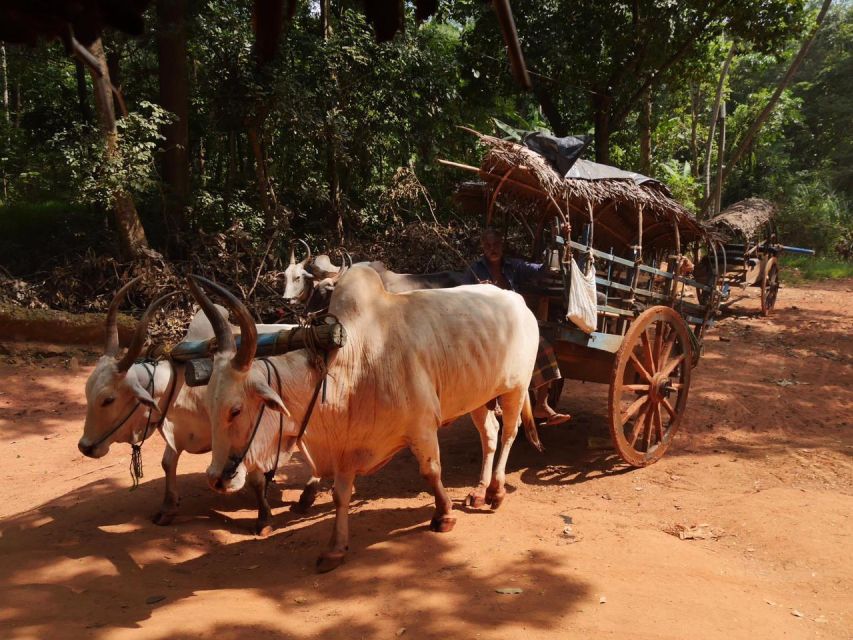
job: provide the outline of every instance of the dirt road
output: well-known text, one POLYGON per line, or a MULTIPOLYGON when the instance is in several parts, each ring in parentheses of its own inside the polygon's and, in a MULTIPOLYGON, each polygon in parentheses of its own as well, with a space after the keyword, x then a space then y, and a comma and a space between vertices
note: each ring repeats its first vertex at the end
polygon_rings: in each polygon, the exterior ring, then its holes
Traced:
MULTIPOLYGON (((499 640, 553 638, 853 638, 853 281, 782 289, 774 318, 757 318, 755 297, 734 307, 745 315, 724 318, 706 340, 706 355, 694 372, 686 423, 668 456, 648 469, 628 470, 607 449, 596 449, 605 419, 605 387, 568 383, 560 407, 576 415, 570 426, 542 430, 546 453, 538 454, 520 438, 511 456, 508 483, 514 489, 498 512, 461 512, 454 532, 439 535, 426 530, 433 505, 410 454, 401 454, 376 476, 358 480, 351 521, 352 549, 346 564, 330 574, 316 575, 313 561, 331 534, 332 498, 325 491, 310 515, 297 517, 288 510, 307 471, 295 462, 279 475, 284 493, 274 502, 277 531, 263 540, 248 534, 255 514, 249 493, 223 498, 207 490, 203 475, 208 457, 187 455, 180 463, 181 513, 172 526, 161 528, 149 523, 163 490, 159 439, 149 440, 144 449, 145 478, 137 490, 129 491, 129 447, 117 446, 103 460, 84 459, 76 450, 84 413, 83 385, 93 358, 80 354, 68 368, 69 355, 32 351, 3 356, 0 374, 0 638, 190 639, 275 638, 478 638, 499 640)), ((479 440, 467 418, 442 431, 444 479, 458 506, 479 471, 479 440)))

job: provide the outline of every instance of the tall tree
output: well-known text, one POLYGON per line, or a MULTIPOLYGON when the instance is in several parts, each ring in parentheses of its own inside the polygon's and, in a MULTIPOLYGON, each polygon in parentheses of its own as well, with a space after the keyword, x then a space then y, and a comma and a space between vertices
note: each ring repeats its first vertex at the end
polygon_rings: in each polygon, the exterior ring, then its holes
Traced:
POLYGON ((757 134, 772 113, 782 94, 788 86, 808 53, 810 47, 822 24, 833 0, 824 0, 812 28, 807 35, 785 73, 779 81, 772 95, 752 124, 740 139, 737 145, 730 155, 729 160, 722 169, 717 184, 706 199, 704 207, 705 211, 710 210, 719 199, 723 184, 733 168, 740 160, 751 146, 757 134))
MULTIPOLYGON (((735 37, 764 48, 776 46, 781 38, 799 27, 804 0, 683 0, 677 3, 666 0, 635 0, 631 2, 607 3, 594 0, 516 0, 513 7, 526 59, 537 81, 547 85, 549 89, 534 92, 553 130, 566 130, 566 124, 584 128, 589 123, 593 124, 595 155, 599 162, 609 162, 611 135, 625 125, 627 117, 641 108, 643 96, 667 83, 676 84, 688 82, 681 71, 693 57, 704 55, 706 46, 725 28, 735 37)), ((488 50, 492 55, 481 60, 499 60, 493 17, 482 9, 473 30, 465 36, 474 48, 488 50)), ((479 67, 491 66, 488 82, 494 82, 495 75, 506 73, 502 65, 480 62, 479 67)))
POLYGON ((186 21, 187 0, 157 0, 158 32, 158 60, 160 105, 174 115, 175 119, 164 127, 165 149, 163 156, 163 178, 166 184, 165 216, 169 230, 169 245, 172 250, 178 249, 176 241, 186 224, 185 215, 190 193, 189 132, 189 90, 188 85, 186 21))
MULTIPOLYGON (((105 152, 108 162, 116 161, 120 154, 120 146, 113 100, 113 86, 111 82, 102 42, 100 37, 87 48, 79 52, 87 59, 94 90, 95 105, 102 134, 104 138, 105 152)), ((133 259, 141 257, 149 247, 146 236, 133 200, 126 190, 118 189, 112 193, 114 219, 119 241, 120 253, 124 259, 133 259)))

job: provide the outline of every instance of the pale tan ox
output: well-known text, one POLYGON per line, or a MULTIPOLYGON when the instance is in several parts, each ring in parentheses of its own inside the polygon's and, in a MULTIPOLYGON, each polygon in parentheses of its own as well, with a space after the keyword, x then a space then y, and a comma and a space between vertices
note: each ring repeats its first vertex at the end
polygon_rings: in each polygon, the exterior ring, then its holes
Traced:
MULTIPOLYGON (((329 356, 326 402, 317 402, 301 444, 310 453, 315 477, 333 477, 336 520, 330 548, 318 558, 318 570, 327 572, 342 563, 348 546, 348 508, 355 475, 377 472, 398 451, 408 445, 418 460, 421 473, 432 487, 437 505, 429 528, 442 532, 453 529, 452 505, 442 485, 437 429, 469 412, 480 433, 484 456, 480 483, 469 498, 477 505, 487 500, 495 509, 505 497, 505 465, 522 416, 531 441, 538 444, 527 392, 538 348, 538 324, 519 295, 487 284, 393 294, 386 292, 376 271, 357 264, 340 277, 329 309, 347 329, 347 344, 329 356), (505 419, 498 465, 492 470, 497 442, 497 421, 485 405, 499 397, 505 419)), ((269 359, 281 376, 282 388, 276 391, 267 384, 263 367, 253 362, 255 344, 250 313, 232 294, 207 280, 197 278, 205 287, 222 295, 240 324, 243 337, 239 350, 212 303, 192 279, 189 285, 213 324, 221 350, 216 355, 206 397, 213 435, 212 461, 207 471, 210 487, 225 493, 241 489, 247 475, 239 456, 250 441, 252 426, 261 406, 287 413, 291 432, 302 422, 320 376, 304 349, 269 359)))
MULTIPOLYGON (((148 424, 150 437, 157 430, 166 442, 162 463, 165 474, 165 493, 161 507, 152 518, 155 525, 169 525, 178 512, 177 465, 182 452, 201 454, 211 451, 210 422, 204 402, 204 387, 185 386, 183 366, 165 360, 156 366, 151 363, 134 363, 146 341, 148 324, 160 305, 168 296, 156 301, 146 310, 138 324, 131 344, 125 357, 118 359, 119 346, 116 322, 118 309, 127 292, 140 278, 136 278, 117 293, 109 307, 106 323, 107 334, 105 355, 100 358, 86 383, 87 410, 83 434, 78 443, 79 450, 88 457, 99 458, 107 454, 113 443, 141 444, 148 424), (163 411, 167 415, 157 429, 163 411)), ((258 516, 255 533, 266 534, 271 530, 271 510, 266 497, 267 479, 264 472, 273 469, 278 441, 278 415, 267 414, 259 428, 259 434, 247 459, 249 481, 258 499, 258 516)), ((214 336, 213 329, 205 314, 199 312, 192 319, 185 340, 204 340, 214 336)), ((283 330, 288 325, 257 325, 257 331, 262 333, 283 330)), ((220 317, 227 318, 227 310, 218 306, 220 317)))

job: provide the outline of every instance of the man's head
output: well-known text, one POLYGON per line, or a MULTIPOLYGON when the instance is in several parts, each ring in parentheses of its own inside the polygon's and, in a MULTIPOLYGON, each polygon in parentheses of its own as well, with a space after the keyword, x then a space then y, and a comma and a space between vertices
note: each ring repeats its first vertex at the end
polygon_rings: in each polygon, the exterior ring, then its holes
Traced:
POLYGON ((503 239, 501 235, 496 229, 490 227, 485 229, 481 235, 481 243, 483 254, 488 262, 493 264, 497 264, 503 259, 503 239))

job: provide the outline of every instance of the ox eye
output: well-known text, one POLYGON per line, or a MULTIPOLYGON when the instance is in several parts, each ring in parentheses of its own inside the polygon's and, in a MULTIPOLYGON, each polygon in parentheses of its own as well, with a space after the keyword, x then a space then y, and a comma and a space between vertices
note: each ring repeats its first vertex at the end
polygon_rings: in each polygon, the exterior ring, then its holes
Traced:
POLYGON ((105 407, 111 404, 115 401, 115 397, 106 397, 102 402, 102 407, 105 407))
POLYGON ((240 406, 234 406, 236 407, 232 407, 229 414, 231 419, 235 418, 240 415, 242 411, 242 407, 240 406))

